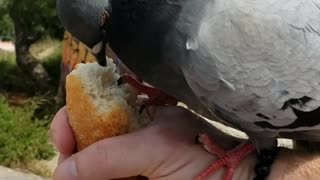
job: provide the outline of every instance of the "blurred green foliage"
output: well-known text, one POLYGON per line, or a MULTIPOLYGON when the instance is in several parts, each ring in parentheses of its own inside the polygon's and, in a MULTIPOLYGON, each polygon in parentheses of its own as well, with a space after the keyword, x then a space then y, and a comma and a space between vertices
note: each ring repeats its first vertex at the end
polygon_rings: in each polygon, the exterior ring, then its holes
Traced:
POLYGON ((41 120, 34 118, 34 113, 37 108, 37 104, 32 101, 28 103, 21 107, 15 107, 9 106, 8 102, 6 98, 0 95, 0 164, 10 167, 23 167, 28 164, 28 163, 38 159, 48 159, 54 155, 54 151, 49 141, 49 136, 47 128, 44 122, 49 122, 49 119, 47 118, 41 120))
POLYGON ((15 28, 23 29, 24 33, 28 34, 32 38, 38 37, 49 36, 55 38, 62 38, 63 30, 56 15, 56 9, 55 11, 56 4, 56 0, 0 0, 0 17, 2 17, 0 21, 0 37, 7 39, 13 39, 14 24, 19 24, 15 28))
MULTIPOLYGON (((59 107, 55 103, 54 97, 55 91, 50 94, 43 94, 41 90, 36 86, 34 81, 26 76, 22 70, 17 65, 15 59, 15 53, 11 52, 2 52, 0 51, 0 165, 17 168, 27 169, 38 174, 45 175, 42 171, 45 167, 37 168, 37 163, 32 163, 40 159, 48 159, 54 155, 54 150, 50 143, 48 132, 48 127, 53 116, 59 107)), ((45 67, 52 78, 51 82, 56 88, 59 82, 59 77, 62 45, 60 41, 49 39, 44 39, 34 44, 30 49, 32 53, 37 54, 38 60, 42 62, 45 67)))
POLYGON ((3 17, 1 18, 0 19, 0 40, 5 41, 13 40, 14 34, 14 30, 13 23, 10 17, 9 18, 9 14, 0 15, 0 17, 3 17))
POLYGON ((30 164, 37 160, 51 158, 54 154, 54 150, 49 141, 48 127, 51 120, 58 107, 55 103, 54 96, 59 83, 62 45, 60 41, 51 39, 62 39, 63 33, 63 28, 61 27, 55 12, 56 0, 0 0, 0 40, 15 40, 21 44, 26 46, 27 51, 30 51, 34 58, 42 63, 51 78, 50 82, 53 86, 50 92, 41 90, 33 79, 26 75, 26 72, 19 68, 16 61, 16 54, 12 52, 4 52, 0 50, 0 165, 4 165, 9 167, 26 169, 34 171, 30 164))

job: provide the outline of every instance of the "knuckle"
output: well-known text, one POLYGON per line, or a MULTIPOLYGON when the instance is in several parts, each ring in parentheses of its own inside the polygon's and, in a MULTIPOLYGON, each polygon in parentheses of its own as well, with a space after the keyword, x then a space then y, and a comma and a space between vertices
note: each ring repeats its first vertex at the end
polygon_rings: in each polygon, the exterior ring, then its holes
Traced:
POLYGON ((105 166, 107 170, 109 166, 109 159, 110 161, 108 150, 107 151, 108 147, 108 143, 106 141, 102 140, 103 141, 98 141, 94 146, 94 152, 95 154, 98 158, 99 164, 103 165, 104 168, 105 166))

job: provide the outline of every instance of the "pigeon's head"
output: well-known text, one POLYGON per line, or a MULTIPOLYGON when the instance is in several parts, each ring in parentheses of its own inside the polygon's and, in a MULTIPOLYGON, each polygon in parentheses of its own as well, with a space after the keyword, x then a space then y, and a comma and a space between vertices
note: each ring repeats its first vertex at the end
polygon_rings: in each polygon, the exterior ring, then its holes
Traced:
POLYGON ((106 64, 106 48, 107 39, 106 28, 108 24, 108 19, 111 12, 111 6, 108 0, 57 0, 57 14, 63 26, 76 38, 86 45, 92 52, 96 57, 100 65, 105 66, 106 64))

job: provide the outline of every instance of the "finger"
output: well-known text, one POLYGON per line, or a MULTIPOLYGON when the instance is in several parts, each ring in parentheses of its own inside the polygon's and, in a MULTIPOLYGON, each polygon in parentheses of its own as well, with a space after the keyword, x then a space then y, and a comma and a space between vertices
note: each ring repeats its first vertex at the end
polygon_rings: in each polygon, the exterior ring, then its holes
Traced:
POLYGON ((143 132, 137 132, 121 136, 115 137, 100 141, 78 153, 73 155, 72 157, 64 161, 56 170, 54 174, 54 179, 57 180, 69 179, 67 180, 82 179, 93 179, 97 180, 102 179, 114 179, 128 177, 132 176, 143 175, 147 168, 156 168, 155 162, 159 162, 158 158, 163 159, 160 154, 167 154, 161 148, 157 148, 157 142, 153 142, 153 139, 143 138, 147 135, 143 132), (153 146, 151 142, 155 145, 153 146))
POLYGON ((75 141, 74 137, 73 132, 69 124, 68 119, 66 108, 65 106, 64 108, 60 109, 55 116, 51 124, 50 131, 51 138, 53 143, 59 152, 65 155, 69 155, 73 153, 75 146, 75 141))

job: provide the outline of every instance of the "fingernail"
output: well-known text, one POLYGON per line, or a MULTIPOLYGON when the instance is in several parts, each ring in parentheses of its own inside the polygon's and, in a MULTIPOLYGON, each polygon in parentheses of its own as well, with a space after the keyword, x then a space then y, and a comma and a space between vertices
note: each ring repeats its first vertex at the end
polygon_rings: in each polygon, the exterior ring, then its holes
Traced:
POLYGON ((69 180, 77 180, 78 178, 78 176, 76 164, 73 158, 69 158, 62 163, 61 164, 58 168, 55 173, 55 177, 57 177, 53 179, 62 180, 66 179, 69 180))

